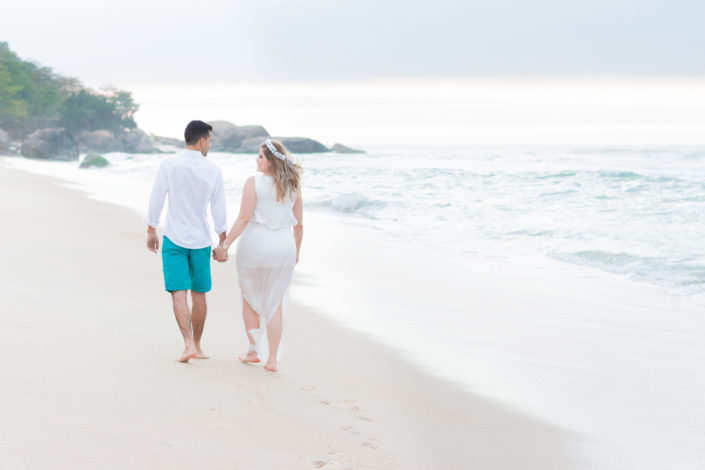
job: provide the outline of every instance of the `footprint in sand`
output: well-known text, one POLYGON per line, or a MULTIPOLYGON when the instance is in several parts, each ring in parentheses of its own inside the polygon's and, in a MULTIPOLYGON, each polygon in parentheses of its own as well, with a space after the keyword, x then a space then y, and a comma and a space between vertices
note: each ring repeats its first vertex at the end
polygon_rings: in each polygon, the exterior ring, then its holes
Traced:
POLYGON ((370 422, 373 422, 374 420, 368 417, 357 413, 361 410, 356 406, 352 406, 347 409, 348 412, 354 414, 357 419, 370 422))
POLYGON ((319 400, 319 403, 326 405, 330 405, 330 402, 327 400, 319 400))
POLYGON ((357 431, 356 432, 352 426, 341 426, 340 429, 344 431, 348 432, 352 434, 358 435, 359 434, 357 431))
POLYGON ((335 470, 355 470, 355 468, 348 463, 333 461, 329 461, 315 460, 310 462, 314 467, 319 468, 325 466, 326 469, 335 470))
POLYGON ((378 448, 378 446, 372 442, 366 441, 365 443, 364 441, 362 445, 369 448, 374 450, 378 448))

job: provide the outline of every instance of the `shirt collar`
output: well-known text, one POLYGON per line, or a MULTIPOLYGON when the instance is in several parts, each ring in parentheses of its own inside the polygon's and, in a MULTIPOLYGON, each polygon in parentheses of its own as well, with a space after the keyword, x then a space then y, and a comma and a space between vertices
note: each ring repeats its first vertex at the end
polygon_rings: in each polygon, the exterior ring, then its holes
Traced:
POLYGON ((189 149, 185 149, 184 154, 188 157, 198 157, 203 158, 203 156, 200 151, 193 150, 189 149))

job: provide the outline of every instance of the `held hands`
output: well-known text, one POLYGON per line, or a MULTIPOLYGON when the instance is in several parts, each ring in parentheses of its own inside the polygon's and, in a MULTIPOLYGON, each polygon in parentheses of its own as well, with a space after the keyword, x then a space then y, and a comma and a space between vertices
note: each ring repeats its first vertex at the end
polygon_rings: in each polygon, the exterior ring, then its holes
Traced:
POLYGON ((218 247, 213 250, 213 259, 214 259, 219 262, 226 262, 228 259, 228 251, 221 245, 218 246, 218 247))

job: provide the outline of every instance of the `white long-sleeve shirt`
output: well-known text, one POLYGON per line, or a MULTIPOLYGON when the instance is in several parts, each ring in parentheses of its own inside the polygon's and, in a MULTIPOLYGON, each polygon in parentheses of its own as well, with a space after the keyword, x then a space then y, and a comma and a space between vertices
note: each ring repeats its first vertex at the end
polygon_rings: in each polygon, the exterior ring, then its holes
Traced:
POLYGON ((207 209, 209 202, 217 234, 227 231, 226 204, 221 170, 197 151, 187 149, 177 156, 166 159, 161 164, 156 177, 149 202, 148 215, 148 225, 156 228, 159 224, 161 214, 167 194, 169 199, 164 235, 177 245, 185 248, 196 249, 211 246, 212 241, 207 216, 207 209))

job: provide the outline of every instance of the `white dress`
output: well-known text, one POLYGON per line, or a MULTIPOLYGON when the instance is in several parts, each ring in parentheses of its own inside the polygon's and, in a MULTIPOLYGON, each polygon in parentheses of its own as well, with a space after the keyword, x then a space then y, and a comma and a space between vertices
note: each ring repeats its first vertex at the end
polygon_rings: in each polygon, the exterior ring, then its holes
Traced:
POLYGON ((252 218, 238 239, 236 255, 236 264, 239 284, 243 297, 260 317, 260 327, 249 331, 255 342, 255 347, 259 357, 265 361, 268 355, 268 345, 266 327, 274 315, 281 302, 283 324, 286 317, 289 289, 296 260, 296 246, 292 229, 298 222, 293 213, 295 198, 287 198, 283 201, 276 201, 276 187, 271 177, 263 174, 256 174, 255 179, 256 204, 252 218))

